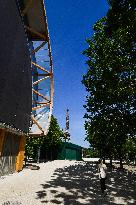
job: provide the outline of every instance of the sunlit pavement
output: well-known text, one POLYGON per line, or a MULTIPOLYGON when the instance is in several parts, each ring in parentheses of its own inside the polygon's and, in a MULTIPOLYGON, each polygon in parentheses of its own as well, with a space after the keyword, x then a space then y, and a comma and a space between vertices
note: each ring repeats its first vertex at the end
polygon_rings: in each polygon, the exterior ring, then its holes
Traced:
POLYGON ((21 172, 8 176, 0 178, 0 205, 12 204, 13 205, 34 205, 49 204, 80 205, 86 204, 89 205, 94 205, 123 204, 123 205, 136 204, 136 180, 135 182, 136 176, 134 173, 124 171, 120 171, 116 169, 112 170, 108 169, 108 174, 106 183, 107 185, 107 194, 104 198, 101 193, 99 180, 97 171, 97 167, 96 162, 82 162, 70 161, 65 160, 63 161, 55 161, 46 163, 38 164, 40 168, 39 170, 35 170, 25 169, 21 172))

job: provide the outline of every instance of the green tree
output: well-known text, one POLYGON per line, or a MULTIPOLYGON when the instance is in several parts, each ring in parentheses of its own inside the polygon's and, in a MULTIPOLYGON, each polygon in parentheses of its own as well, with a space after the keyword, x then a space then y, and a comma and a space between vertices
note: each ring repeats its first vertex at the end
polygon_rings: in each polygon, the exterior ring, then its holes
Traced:
POLYGON ((52 157, 52 148, 57 146, 63 141, 64 135, 58 123, 56 118, 55 118, 52 114, 51 119, 49 130, 47 135, 43 137, 29 137, 27 138, 26 149, 26 154, 28 157, 32 157, 33 159, 37 159, 37 153, 40 146, 43 150, 49 151, 50 148, 51 152, 51 159, 52 157))
POLYGON ((62 130, 61 130, 56 118, 52 115, 51 117, 51 121, 48 133, 45 137, 45 138, 49 145, 57 145, 61 143, 64 138, 64 134, 63 134, 62 130))
POLYGON ((84 158, 88 157, 91 158, 89 157, 95 158, 99 157, 99 155, 98 151, 91 147, 89 148, 83 148, 83 156, 84 158))
MULTIPOLYGON (((136 42, 134 38, 130 44, 130 39, 133 34, 132 29, 123 27, 123 23, 116 25, 116 22, 120 22, 121 17, 127 10, 130 14, 136 9, 129 7, 131 8, 122 10, 122 6, 126 1, 121 0, 119 1, 109 1, 110 7, 107 17, 100 19, 94 26, 94 35, 89 39, 86 40, 90 47, 83 52, 88 58, 87 63, 89 67, 86 75, 83 76, 83 83, 85 86, 88 93, 85 107, 87 112, 85 115, 86 120, 85 125, 88 140, 93 146, 99 150, 101 156, 105 156, 108 155, 111 159, 114 153, 119 158, 122 166, 122 158, 124 154, 123 146, 128 138, 128 136, 134 137, 136 129, 135 128, 136 117, 135 113, 136 109, 136 89, 135 91, 136 83, 135 81, 136 77, 136 62, 134 59, 136 52, 136 42), (116 8, 118 12, 121 15, 117 15, 116 8), (111 26, 113 22, 115 26, 111 26)), ((134 15, 134 20, 130 27, 135 26, 136 20, 134 15)), ((131 4, 127 4, 128 8, 131 4)))
POLYGON ((34 137, 28 136, 26 139, 25 156, 26 155, 29 159, 30 157, 33 158, 35 160, 37 160, 37 155, 39 147, 42 146, 42 145, 44 141, 44 137, 40 137, 36 136, 34 137))
POLYGON ((46 150, 46 154, 48 152, 50 152, 50 157, 52 161, 54 153, 55 152, 56 152, 58 147, 62 142, 64 139, 64 135, 62 131, 63 130, 61 130, 56 118, 52 115, 51 117, 51 121, 48 133, 45 137, 43 142, 42 149, 46 150))
POLYGON ((136 137, 134 138, 129 137, 126 141, 126 143, 124 145, 124 150, 126 154, 126 159, 127 161, 131 161, 132 162, 133 161, 135 165, 136 163, 136 137))

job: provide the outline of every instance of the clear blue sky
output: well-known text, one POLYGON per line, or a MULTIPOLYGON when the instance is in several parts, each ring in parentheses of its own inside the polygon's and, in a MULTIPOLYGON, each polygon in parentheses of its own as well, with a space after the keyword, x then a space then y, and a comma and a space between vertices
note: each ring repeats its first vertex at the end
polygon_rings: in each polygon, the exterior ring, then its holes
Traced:
POLYGON ((83 104, 85 104, 85 98, 86 94, 85 89, 81 82, 82 76, 87 70, 87 66, 85 63, 86 60, 82 53, 87 46, 85 39, 92 36, 93 32, 92 27, 95 22, 106 14, 108 9, 108 5, 106 0, 46 0, 45 2, 49 28, 50 34, 52 51, 54 68, 54 84, 55 88, 54 97, 54 104, 53 113, 55 117, 56 117, 61 128, 65 128, 65 121, 66 109, 69 108, 70 112, 70 124, 71 142, 88 148, 88 142, 84 141, 85 137, 84 121, 83 117, 85 113, 85 109, 83 108, 83 104))

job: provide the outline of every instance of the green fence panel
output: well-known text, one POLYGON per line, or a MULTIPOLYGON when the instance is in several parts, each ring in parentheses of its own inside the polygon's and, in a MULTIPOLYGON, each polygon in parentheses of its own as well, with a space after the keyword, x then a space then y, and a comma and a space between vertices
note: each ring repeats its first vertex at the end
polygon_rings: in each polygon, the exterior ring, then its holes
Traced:
POLYGON ((69 160, 82 160, 82 147, 79 146, 71 143, 66 142, 65 144, 65 142, 59 146, 58 151, 57 159, 62 160, 66 159, 69 160))

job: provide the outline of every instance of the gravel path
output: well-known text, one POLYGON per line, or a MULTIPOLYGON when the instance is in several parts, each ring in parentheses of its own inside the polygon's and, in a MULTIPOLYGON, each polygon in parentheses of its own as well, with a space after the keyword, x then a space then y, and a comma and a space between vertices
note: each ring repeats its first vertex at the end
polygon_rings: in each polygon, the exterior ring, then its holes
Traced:
POLYGON ((25 169, 21 172, 9 176, 5 176, 0 178, 0 205, 43 205, 45 204, 50 205, 54 204, 75 205, 81 205, 85 204, 90 205, 109 205, 120 204, 127 205, 136 204, 136 193, 135 174, 130 172, 121 172, 116 169, 109 172, 107 181, 107 185, 108 191, 107 196, 104 197, 101 195, 97 169, 96 165, 89 162, 63 161, 56 160, 56 161, 39 164, 37 165, 40 169, 37 170, 25 169))

